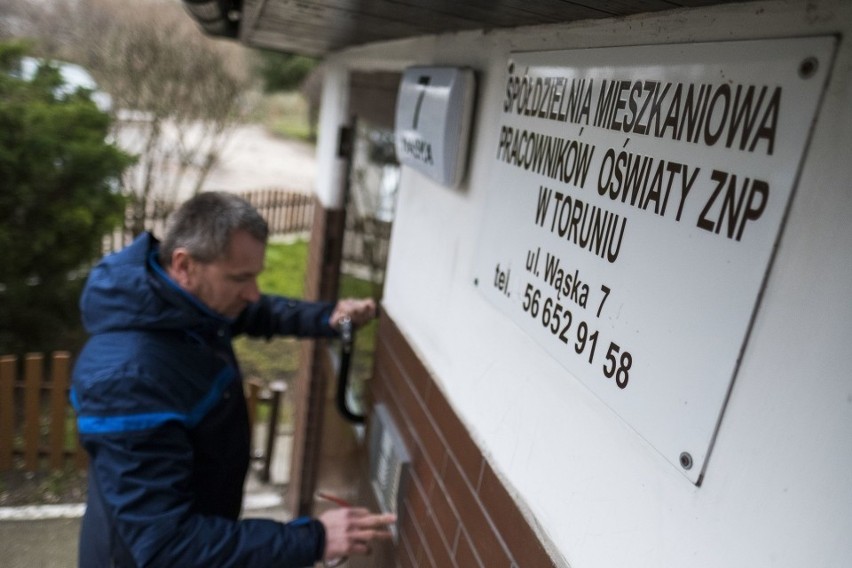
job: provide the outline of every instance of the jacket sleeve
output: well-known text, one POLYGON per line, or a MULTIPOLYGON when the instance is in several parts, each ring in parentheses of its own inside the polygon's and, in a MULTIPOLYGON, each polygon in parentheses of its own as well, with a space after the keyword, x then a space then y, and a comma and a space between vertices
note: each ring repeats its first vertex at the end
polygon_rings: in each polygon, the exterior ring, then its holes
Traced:
POLYGON ((200 514, 192 510, 192 450, 185 427, 177 420, 166 420, 150 428, 122 433, 82 433, 81 440, 92 457, 90 475, 97 477, 92 484, 100 494, 100 502, 113 533, 100 538, 113 538, 112 553, 119 558, 131 556, 133 566, 232 567, 295 567, 311 566, 321 558, 325 544, 324 528, 318 520, 304 519, 287 524, 261 519, 232 520, 200 514))
POLYGON ((279 335, 303 337, 334 337, 338 333, 328 324, 335 304, 331 302, 311 302, 270 295, 262 295, 258 301, 248 306, 233 324, 232 330, 234 335, 245 333, 252 336, 260 336, 268 338, 279 335))

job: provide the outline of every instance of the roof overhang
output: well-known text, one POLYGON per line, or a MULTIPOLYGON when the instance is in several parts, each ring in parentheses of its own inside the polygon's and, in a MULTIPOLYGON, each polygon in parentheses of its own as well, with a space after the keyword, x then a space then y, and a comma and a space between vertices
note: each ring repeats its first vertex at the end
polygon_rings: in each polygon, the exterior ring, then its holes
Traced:
POLYGON ((318 57, 354 46, 427 35, 474 30, 487 30, 623 16, 666 10, 731 3, 744 0, 182 0, 188 11, 208 35, 235 38, 249 46, 318 57))

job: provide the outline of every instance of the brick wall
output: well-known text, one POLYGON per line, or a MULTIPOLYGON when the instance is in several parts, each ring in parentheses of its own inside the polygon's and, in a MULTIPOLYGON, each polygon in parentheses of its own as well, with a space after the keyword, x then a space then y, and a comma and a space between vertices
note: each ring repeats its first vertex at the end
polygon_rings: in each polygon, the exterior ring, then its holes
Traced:
POLYGON ((412 457, 411 478, 405 487, 399 521, 400 539, 391 553, 392 563, 387 563, 387 553, 383 554, 382 566, 453 568, 546 568, 554 565, 536 536, 429 374, 392 320, 385 313, 380 324, 375 376, 372 388, 374 401, 388 406, 412 457))

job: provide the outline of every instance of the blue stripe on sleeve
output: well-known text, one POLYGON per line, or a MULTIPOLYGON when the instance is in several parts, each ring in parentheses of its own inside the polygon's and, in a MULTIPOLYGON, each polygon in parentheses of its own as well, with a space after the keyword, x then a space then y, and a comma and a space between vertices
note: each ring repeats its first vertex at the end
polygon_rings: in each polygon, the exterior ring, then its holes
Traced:
MULTIPOLYGON (((176 421, 191 427, 196 426, 215 405, 236 374, 232 367, 225 367, 219 373, 214 380, 213 386, 204 398, 188 413, 170 412, 158 412, 111 416, 104 417, 98 416, 78 416, 77 423, 79 434, 100 434, 133 432, 151 429, 170 421, 176 421)), ((80 408, 76 393, 72 392, 72 399, 79 413, 80 408)))
POLYGON ((77 421, 78 431, 82 434, 100 434, 139 431, 152 428, 171 420, 187 423, 186 415, 178 413, 164 412, 162 413, 153 413, 105 417, 79 417, 77 421))

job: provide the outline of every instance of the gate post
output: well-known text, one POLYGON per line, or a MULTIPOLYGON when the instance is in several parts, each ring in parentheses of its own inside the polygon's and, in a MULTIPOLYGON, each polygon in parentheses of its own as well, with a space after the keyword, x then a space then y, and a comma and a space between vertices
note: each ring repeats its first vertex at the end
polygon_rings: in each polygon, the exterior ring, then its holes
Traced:
MULTIPOLYGON (((291 511, 298 516, 310 514, 319 466, 325 396, 330 378, 327 373, 325 340, 302 341, 299 369, 294 396, 295 409, 295 422, 288 502, 291 511)), ((342 250, 342 241, 345 217, 343 210, 327 210, 317 201, 314 205, 314 219, 312 227, 305 291, 305 297, 312 299, 332 301, 336 299, 339 279, 339 267, 342 250)))

